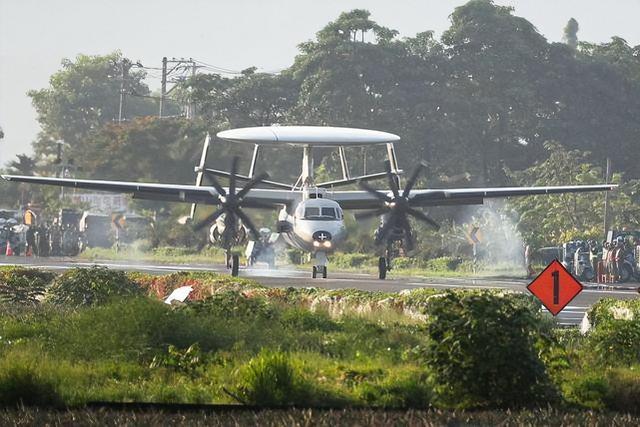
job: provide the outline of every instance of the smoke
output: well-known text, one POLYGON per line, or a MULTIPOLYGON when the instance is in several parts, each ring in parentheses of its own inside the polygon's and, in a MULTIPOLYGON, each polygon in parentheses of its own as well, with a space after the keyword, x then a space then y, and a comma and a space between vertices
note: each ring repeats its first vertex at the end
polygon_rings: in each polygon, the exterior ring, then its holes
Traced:
POLYGON ((473 206, 467 207, 465 211, 465 227, 468 235, 475 227, 479 227, 476 236, 480 241, 477 245, 477 258, 479 262, 488 265, 517 268, 524 268, 524 243, 522 237, 516 228, 515 214, 505 207, 504 202, 490 202, 479 207, 473 206))

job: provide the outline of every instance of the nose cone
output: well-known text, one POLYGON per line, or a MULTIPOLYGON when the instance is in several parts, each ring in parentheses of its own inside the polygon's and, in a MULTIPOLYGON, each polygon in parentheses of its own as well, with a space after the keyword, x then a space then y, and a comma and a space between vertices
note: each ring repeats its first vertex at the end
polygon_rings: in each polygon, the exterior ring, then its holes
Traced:
POLYGON ((327 241, 331 241, 332 237, 331 233, 327 231, 320 230, 313 233, 312 237, 314 241, 324 242, 327 241))

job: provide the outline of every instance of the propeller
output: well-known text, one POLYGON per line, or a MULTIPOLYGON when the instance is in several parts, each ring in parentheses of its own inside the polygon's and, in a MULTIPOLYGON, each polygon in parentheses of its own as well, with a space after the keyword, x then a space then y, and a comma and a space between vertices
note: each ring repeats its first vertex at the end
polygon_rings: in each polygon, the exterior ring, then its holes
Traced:
MULTIPOLYGON (((228 189, 223 188, 213 174, 203 169, 203 174, 207 177, 218 194, 219 204, 219 208, 198 223, 194 225, 194 230, 199 230, 217 220, 220 216, 224 214, 224 220, 225 228, 221 238, 222 244, 224 248, 228 248, 234 245, 238 238, 239 220, 247 227, 257 241, 260 237, 258 230, 252 221, 242 210, 244 203, 244 198, 250 190, 254 188, 270 176, 265 172, 255 177, 245 184, 242 188, 237 191, 237 173, 239 158, 237 156, 232 159, 228 189)), ((263 207, 252 202, 251 207, 263 207)))
POLYGON ((391 232, 398 229, 403 231, 408 251, 412 249, 414 245, 414 241, 409 216, 427 224, 435 229, 439 229, 439 224, 419 210, 412 206, 412 200, 409 196, 420 174, 425 167, 424 163, 420 163, 413 171, 402 191, 399 186, 397 175, 392 172, 390 161, 385 161, 385 170, 390 190, 390 193, 384 193, 373 188, 366 181, 360 181, 359 186, 372 195, 380 202, 380 207, 374 210, 361 213, 355 215, 356 219, 359 220, 382 215, 387 215, 383 226, 378 232, 376 236, 376 243, 380 244, 388 239, 391 232))

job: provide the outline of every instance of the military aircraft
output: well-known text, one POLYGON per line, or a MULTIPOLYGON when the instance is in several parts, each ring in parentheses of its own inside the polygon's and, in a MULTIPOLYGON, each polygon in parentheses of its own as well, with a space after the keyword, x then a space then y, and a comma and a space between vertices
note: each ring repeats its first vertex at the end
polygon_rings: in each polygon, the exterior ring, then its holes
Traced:
POLYGON ((411 226, 410 217, 436 229, 439 225, 419 208, 435 206, 482 204, 484 199, 508 197, 613 190, 616 185, 600 185, 431 189, 414 189, 415 185, 425 165, 420 163, 400 187, 400 179, 404 174, 398 167, 394 144, 401 138, 391 133, 364 129, 317 126, 267 126, 226 130, 216 134, 219 139, 233 142, 254 145, 254 150, 248 174, 238 174, 238 158, 233 158, 229 172, 209 168, 205 166, 212 138, 206 136, 200 162, 195 168, 196 178, 194 185, 184 185, 7 175, 2 176, 5 180, 132 194, 134 199, 145 199, 192 203, 190 218, 194 220, 197 204, 217 205, 216 210, 194 226, 197 230, 209 226, 210 240, 223 248, 227 254, 227 265, 234 276, 238 275, 239 259, 230 249, 245 241, 251 235, 258 240, 259 232, 243 208, 279 209, 277 231, 290 246, 303 250, 313 256, 312 277, 327 277, 328 255, 337 249, 346 236, 343 210, 360 210, 355 215, 357 219, 380 217, 380 224, 375 233, 375 240, 381 249, 378 266, 379 278, 385 279, 400 245, 407 252, 414 247, 414 233, 411 226), (268 173, 255 174, 262 147, 287 146, 302 149, 302 164, 300 176, 294 184, 288 184, 269 180, 268 173), (386 145, 385 171, 377 173, 351 177, 344 147, 386 145), (338 149, 343 178, 326 182, 316 182, 314 178, 313 151, 315 147, 338 149), (386 178, 389 187, 384 190, 375 189, 368 181, 386 178), (336 188, 357 183, 361 190, 337 190, 336 188), (217 180, 221 177, 229 180, 229 187, 223 187, 217 180), (210 184, 203 184, 205 176, 210 184))

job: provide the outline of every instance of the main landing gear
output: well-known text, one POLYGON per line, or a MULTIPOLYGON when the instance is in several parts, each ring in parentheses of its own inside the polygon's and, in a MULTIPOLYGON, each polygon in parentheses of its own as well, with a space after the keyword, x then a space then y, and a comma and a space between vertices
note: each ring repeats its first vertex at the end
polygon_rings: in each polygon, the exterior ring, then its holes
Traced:
POLYGON ((239 273, 239 265, 240 263, 238 254, 231 254, 229 251, 225 252, 226 265, 229 270, 230 270, 232 277, 238 277, 239 273))
POLYGON ((380 256, 378 260, 378 267, 379 279, 382 280, 386 279, 387 272, 391 271, 392 267, 392 263, 394 256, 398 255, 398 250, 394 246, 393 241, 387 244, 384 256, 380 256))
POLYGON ((386 257, 382 256, 378 258, 378 267, 379 279, 383 280, 387 278, 386 277, 388 269, 388 265, 386 257))

